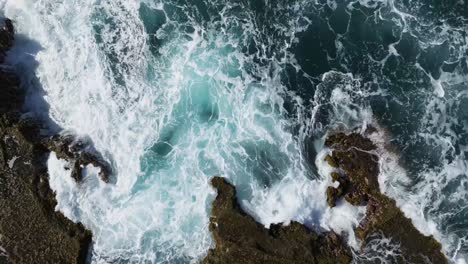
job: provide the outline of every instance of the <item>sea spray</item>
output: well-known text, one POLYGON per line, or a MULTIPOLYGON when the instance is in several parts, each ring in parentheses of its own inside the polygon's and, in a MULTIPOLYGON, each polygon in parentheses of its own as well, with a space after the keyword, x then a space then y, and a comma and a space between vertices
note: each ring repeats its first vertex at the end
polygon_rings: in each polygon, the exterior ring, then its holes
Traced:
MULTIPOLYGON (((96 147, 115 168, 115 184, 106 185, 99 181, 93 168, 89 168, 82 184, 71 182, 62 162, 51 155, 49 162, 50 182, 58 197, 58 208, 73 220, 83 222, 94 233, 93 261, 97 263, 115 262, 197 262, 212 244, 208 228, 209 205, 215 193, 207 182, 214 174, 228 177, 237 187, 242 206, 263 225, 298 220, 315 229, 350 230, 359 220, 364 211, 344 204, 330 210, 326 207, 325 190, 332 183, 323 173, 323 139, 327 131, 366 128, 376 120, 388 130, 388 140, 398 148, 400 170, 387 178, 401 181, 397 185, 383 179, 381 187, 404 208, 419 212, 412 221, 423 223, 418 227, 431 226, 430 232, 443 242, 445 251, 453 261, 462 261, 466 254, 466 224, 461 220, 466 211, 462 204, 466 197, 466 97, 466 39, 463 35, 464 20, 435 10, 433 19, 420 12, 429 8, 422 0, 406 4, 400 1, 329 1, 323 4, 314 0, 286 4, 281 1, 138 1, 84 1, 77 3, 55 1, 1 0, 0 6, 6 15, 15 19, 19 33, 38 42, 36 72, 25 71, 22 78, 32 80, 37 74, 38 82, 32 82, 28 107, 36 111, 41 110, 61 127, 92 139, 96 147), (41 87, 49 107, 33 105, 41 87), (347 215, 348 221, 334 222, 335 215, 347 215)), ((20 58, 14 62, 17 68, 30 68, 31 60, 20 58)), ((350 235, 349 242, 356 248, 357 242, 350 235)))
MULTIPOLYGON (((92 230, 94 235, 93 262, 126 261, 134 262, 145 261, 167 262, 180 261, 195 261, 204 255, 212 242, 207 228, 210 201, 214 194, 208 183, 211 176, 218 174, 231 178, 238 187, 245 206, 264 224, 287 221, 296 216, 304 206, 308 208, 312 193, 324 195, 306 175, 299 144, 288 131, 288 121, 283 118, 283 99, 281 94, 285 89, 280 80, 281 63, 273 55, 277 52, 286 56, 285 47, 271 48, 249 55, 242 49, 263 38, 251 18, 234 11, 241 6, 234 5, 225 7, 223 17, 213 25, 203 27, 191 13, 172 4, 158 5, 102 2, 94 5, 88 4, 80 6, 80 12, 75 11, 76 6, 63 3, 26 3, 18 6, 11 2, 6 9, 18 15, 29 14, 41 30, 29 32, 30 36, 37 40, 45 47, 37 56, 39 63, 38 76, 47 94, 46 99, 51 106, 51 116, 61 126, 92 138, 97 149, 115 166, 116 185, 106 185, 98 181, 92 168, 79 186, 71 182, 62 162, 52 154, 49 161, 51 186, 57 192, 58 208, 74 221, 81 221, 92 230), (150 27, 138 18, 142 8, 156 16, 163 15, 165 22, 155 33, 162 41, 152 44, 146 32, 150 27), (155 55, 150 45, 159 45, 155 55), (251 34, 241 35, 243 29, 251 34), (242 24, 236 19, 246 19, 242 24), (219 35, 219 28, 226 32, 219 35)), ((19 29, 30 27, 27 20, 19 29)), ((293 38, 290 32, 283 32, 293 38)))

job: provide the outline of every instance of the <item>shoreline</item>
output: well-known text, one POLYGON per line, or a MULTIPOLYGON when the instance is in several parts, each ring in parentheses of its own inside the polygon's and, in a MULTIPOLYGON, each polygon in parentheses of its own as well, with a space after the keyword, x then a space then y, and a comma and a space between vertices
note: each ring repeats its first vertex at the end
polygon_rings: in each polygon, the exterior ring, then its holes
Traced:
POLYGON ((26 91, 22 89, 19 78, 13 70, 5 62, 8 50, 14 46, 15 36, 13 21, 5 19, 4 24, 0 30, 0 85, 0 209, 0 243, 1 247, 0 263, 86 263, 90 247, 92 243, 92 234, 80 223, 74 223, 55 209, 57 202, 54 193, 49 186, 48 177, 47 160, 51 150, 74 165, 74 175, 80 175, 82 167, 88 164, 92 164, 101 167, 103 181, 111 173, 106 164, 100 160, 98 155, 84 151, 83 148, 73 148, 80 140, 72 140, 59 134, 52 137, 46 136, 40 132, 47 128, 40 120, 29 117, 22 110, 26 95, 26 91))
MULTIPOLYGON (((82 168, 89 164, 101 168, 101 179, 107 183, 111 181, 112 169, 96 152, 86 152, 90 143, 83 142, 73 136, 56 135, 44 137, 40 133, 42 126, 38 120, 22 117, 21 109, 25 96, 19 85, 19 78, 4 66, 0 72, 0 83, 5 84, 0 93, 2 102, 0 110, 0 133, 2 137, 0 171, 0 207, 5 208, 0 214, 0 243, 4 248, 8 256, 4 261, 13 263, 38 262, 86 263, 89 248, 92 243, 92 233, 81 224, 74 223, 55 210, 55 195, 49 187, 46 161, 50 152, 55 152, 58 157, 69 162, 72 176, 78 183, 81 179, 82 168)), ((237 206, 235 200, 235 187, 215 176, 212 183, 219 193, 213 205, 210 229, 215 237, 217 247, 209 252, 202 263, 229 263, 229 259, 235 263, 240 259, 250 262, 270 260, 274 263, 289 263, 297 258, 303 259, 303 263, 351 263, 350 249, 341 241, 340 234, 328 233, 324 235, 319 235, 299 224, 294 222, 288 226, 275 225, 268 230, 257 223, 237 206), (251 226, 250 233, 245 233, 245 226, 251 226), (228 233, 219 233, 226 226, 228 233)), ((340 182, 340 186, 351 185, 359 186, 361 192, 356 195, 344 189, 329 189, 328 193, 331 208, 335 201, 343 196, 352 204, 362 204, 367 201, 371 211, 379 215, 379 206, 395 213, 397 222, 403 222, 405 226, 413 225, 401 217, 401 210, 392 203, 390 198, 369 191, 367 186, 362 181, 362 171, 354 172, 346 164, 353 164, 364 170, 363 162, 373 160, 370 156, 348 159, 349 150, 338 155, 332 154, 329 159, 331 165, 341 171, 341 175, 332 175, 334 180, 340 182), (353 182, 352 177, 358 172, 358 181, 353 182), (384 199, 388 208, 379 204, 384 199), (370 195, 376 199, 369 199, 370 195)), ((6 25, 0 30, 1 53, 5 54, 14 42, 14 26, 7 20, 6 25)), ((440 244, 432 238, 426 239, 421 237, 410 228, 419 240, 432 245, 435 263, 446 263, 440 257, 440 244)), ((371 225, 358 230, 363 241, 367 240, 379 227, 382 219, 376 221, 371 225)), ((329 145, 339 149, 350 134, 329 142, 329 145)), ((363 138, 358 138, 353 145, 356 149, 362 144, 369 147, 363 138)), ((371 177, 375 176, 375 171, 363 171, 371 177)), ((366 224, 372 223, 372 219, 366 218, 366 224)), ((387 234, 394 234, 392 230, 384 230, 387 234)), ((0 263, 4 260, 0 254, 0 263)))

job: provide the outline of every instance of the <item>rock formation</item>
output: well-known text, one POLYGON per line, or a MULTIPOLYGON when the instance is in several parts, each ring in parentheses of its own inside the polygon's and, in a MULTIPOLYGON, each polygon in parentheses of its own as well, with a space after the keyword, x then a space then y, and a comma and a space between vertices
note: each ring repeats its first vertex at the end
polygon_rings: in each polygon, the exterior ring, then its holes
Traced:
POLYGON ((82 178, 82 170, 85 166, 90 165, 100 168, 99 175, 102 181, 109 183, 112 171, 109 163, 105 161, 99 153, 91 147, 91 144, 77 138, 73 135, 56 135, 45 139, 44 138, 43 143, 47 149, 56 153, 57 157, 60 159, 68 160, 72 165, 71 176, 78 182, 80 182, 82 178))
MULTIPOLYGON (((85 263, 92 236, 81 224, 76 224, 67 219, 59 212, 55 211, 56 202, 55 195, 51 190, 48 183, 48 175, 46 163, 50 151, 56 151, 58 156, 76 164, 80 167, 90 163, 101 167, 101 175, 104 180, 108 179, 110 172, 109 166, 94 154, 89 154, 81 148, 74 150, 71 142, 76 140, 65 140, 60 136, 46 138, 39 132, 44 128, 39 121, 26 117, 20 112, 26 95, 20 87, 20 81, 13 71, 4 61, 7 51, 14 42, 14 34, 13 23, 8 19, 0 30, 0 84, 0 263, 85 263)), ((79 170, 75 175, 81 175, 79 170)))
POLYGON ((330 176, 340 183, 338 188, 329 187, 327 191, 327 199, 330 206, 334 206, 336 200, 342 198, 354 205, 367 205, 367 210, 365 218, 355 232, 357 236, 365 245, 373 234, 380 233, 394 240, 399 243, 402 254, 399 258, 399 263, 430 263, 439 264, 448 263, 441 251, 441 245, 432 237, 425 236, 418 231, 412 223, 397 206, 395 201, 381 193, 378 182, 379 168, 378 164, 379 158, 375 153, 376 147, 371 140, 358 133, 346 134, 341 132, 328 137, 325 143, 329 148, 333 149, 331 156, 327 156, 326 161, 339 170, 330 176))
POLYGON ((253 263, 287 263, 338 264, 351 262, 351 253, 344 245, 340 237, 334 233, 327 233, 319 235, 308 229, 303 225, 293 221, 289 226, 273 225, 268 229, 258 223, 241 209, 236 199, 236 189, 224 179, 219 177, 213 177, 212 182, 218 193, 213 205, 210 221, 210 230, 213 234, 216 244, 216 248, 210 250, 207 256, 202 262, 206 264, 253 263))
MULTIPOLYGON (((376 235, 384 235, 400 244, 401 255, 396 256, 398 263, 448 263, 441 251, 441 245, 434 238, 422 235, 396 205, 395 201, 380 192, 378 181, 379 169, 378 165, 379 157, 374 154, 377 148, 372 141, 360 134, 356 133, 347 134, 339 133, 328 137, 325 144, 334 151, 324 159, 337 170, 331 174, 332 180, 340 183, 337 188, 331 187, 327 188, 327 202, 333 208, 337 200, 342 198, 354 205, 367 205, 366 216, 355 231, 357 236, 362 242, 362 248, 376 235)), ((234 187, 222 178, 216 177, 211 181, 218 194, 213 204, 212 215, 210 221, 210 230, 213 234, 216 245, 202 262, 207 264, 228 263, 351 263, 352 259, 349 248, 343 244, 342 239, 334 233, 317 234, 298 223, 294 222, 287 226, 273 225, 268 229, 258 223, 250 216, 243 212, 236 200, 236 192, 234 187)))

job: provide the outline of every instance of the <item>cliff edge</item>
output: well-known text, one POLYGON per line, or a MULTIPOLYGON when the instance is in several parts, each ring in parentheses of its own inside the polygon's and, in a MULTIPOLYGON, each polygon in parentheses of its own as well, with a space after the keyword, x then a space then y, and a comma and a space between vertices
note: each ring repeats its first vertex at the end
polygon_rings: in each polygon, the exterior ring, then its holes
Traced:
POLYGON ((50 151, 47 145, 52 140, 43 137, 40 132, 43 127, 39 121, 23 116, 21 110, 26 95, 13 69, 4 63, 7 52, 14 42, 14 29, 12 21, 6 19, 0 31, 0 173, 0 263, 85 263, 92 238, 91 233, 80 224, 76 224, 66 218, 59 212, 55 211, 56 202, 55 197, 48 184, 48 175, 46 163, 50 151))

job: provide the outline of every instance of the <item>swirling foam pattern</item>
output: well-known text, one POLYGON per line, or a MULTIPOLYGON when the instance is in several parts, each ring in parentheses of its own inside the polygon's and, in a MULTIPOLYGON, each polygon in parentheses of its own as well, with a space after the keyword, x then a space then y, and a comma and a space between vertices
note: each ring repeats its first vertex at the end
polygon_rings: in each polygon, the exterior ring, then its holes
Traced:
MULTIPOLYGON (((323 137, 327 130, 379 125, 387 131, 374 140, 381 145, 381 189, 393 198, 421 231, 435 236, 444 246, 444 251, 451 261, 464 263, 468 250, 468 208, 465 201, 468 197, 468 66, 467 1, 407 1, 403 0, 315 1, 246 0, 236 1, 206 0, 124 0, 0 0, 0 6, 5 15, 14 19, 20 34, 16 50, 29 50, 32 40, 40 46, 28 57, 9 57, 19 69, 37 68, 36 72, 24 70, 22 78, 29 90, 28 109, 43 112, 61 127, 93 140, 96 147, 115 168, 115 183, 107 185, 99 182, 95 168, 87 168, 84 182, 77 186, 69 176, 63 162, 52 155, 49 160, 50 182, 57 195, 58 209, 74 221, 81 221, 94 232, 92 263, 191 263, 200 260, 212 244, 208 226, 210 206, 214 193, 208 183, 212 175, 225 175, 237 186, 242 206, 264 225, 297 220, 313 228, 348 232, 350 245, 359 248, 352 231, 366 210, 343 203, 332 209, 327 208, 324 189, 332 183, 326 176, 330 169, 324 163, 323 137), (383 141, 392 143, 394 152, 387 152, 383 141), (46 104, 36 98, 45 97, 46 104)), ((377 260, 391 262, 391 254, 398 254, 398 248, 389 239, 376 235, 374 242, 354 259, 358 262, 377 260)))

